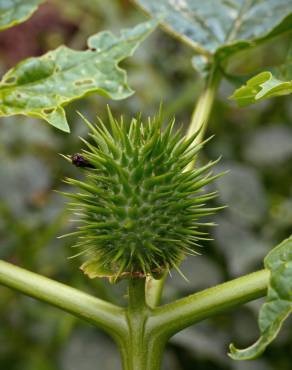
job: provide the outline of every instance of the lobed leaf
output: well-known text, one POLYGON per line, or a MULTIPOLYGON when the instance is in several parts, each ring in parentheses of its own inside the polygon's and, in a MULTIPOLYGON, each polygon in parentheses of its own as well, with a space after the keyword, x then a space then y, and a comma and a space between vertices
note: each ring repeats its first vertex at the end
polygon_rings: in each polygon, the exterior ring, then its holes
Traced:
POLYGON ((105 31, 91 36, 88 40, 88 49, 84 51, 78 51, 62 46, 39 57, 30 58, 20 63, 5 74, 0 83, 0 116, 9 116, 18 114, 45 119, 50 124, 66 132, 70 131, 63 107, 74 100, 90 94, 95 93, 114 99, 122 99, 130 96, 133 92, 127 84, 126 72, 119 67, 118 63, 127 57, 131 56, 138 46, 156 26, 157 21, 150 21, 138 25, 132 29, 122 30, 120 37, 114 36, 111 32, 105 31))
POLYGON ((133 0, 143 9, 152 16, 163 18, 161 23, 165 29, 182 41, 186 43, 200 54, 209 57, 214 55, 222 59, 238 51, 256 44, 257 43, 286 31, 291 30, 292 18, 292 2, 289 0, 269 0, 265 1, 259 0, 233 0, 229 1, 221 0, 159 0, 133 0))
POLYGON ((270 252, 266 257, 264 261, 265 267, 270 270, 271 274, 268 290, 266 302, 261 308, 259 316, 259 326, 261 335, 257 342, 245 349, 240 350, 235 348, 231 343, 229 356, 235 360, 246 360, 253 359, 260 355, 265 349, 275 338, 279 332, 284 321, 292 311, 292 236, 284 241, 270 252))
POLYGON ((235 100, 238 106, 242 107, 256 103, 259 101, 278 96, 292 94, 292 80, 287 81, 283 81, 278 79, 269 71, 265 71, 260 73, 247 81, 245 85, 236 90, 230 98, 230 99, 235 100))
POLYGON ((28 19, 32 14, 44 0, 0 0, 0 31, 9 28, 18 24, 28 19))
POLYGON ((292 90, 292 47, 290 47, 288 51, 287 56, 283 64, 274 68, 272 72, 268 71, 262 72, 247 81, 246 84, 237 89, 230 98, 231 99, 237 102, 238 106, 243 107, 257 102, 263 100, 273 97, 284 95, 291 94, 292 90))

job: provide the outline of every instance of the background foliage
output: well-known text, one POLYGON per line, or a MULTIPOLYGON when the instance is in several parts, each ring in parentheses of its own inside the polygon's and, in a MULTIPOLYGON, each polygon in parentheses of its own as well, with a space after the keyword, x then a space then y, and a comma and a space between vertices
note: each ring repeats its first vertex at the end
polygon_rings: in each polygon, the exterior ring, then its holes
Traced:
MULTIPOLYGON (((109 103, 115 113, 129 116, 141 110, 145 116, 154 113, 163 99, 165 118, 176 114, 178 124, 188 124, 193 105, 202 83, 200 77, 191 66, 192 51, 158 29, 136 52, 134 56, 121 64, 129 70, 129 83, 137 93, 123 102, 114 102, 94 95, 70 105, 67 111, 72 134, 68 135, 49 126, 43 121, 19 117, 1 119, 0 152, 1 156, 0 177, 0 257, 112 301, 125 302, 125 285, 110 286, 105 282, 97 280, 89 281, 78 269, 79 261, 65 259, 73 253, 69 247, 74 241, 55 237, 71 230, 70 215, 64 211, 65 199, 53 191, 67 189, 61 180, 66 176, 78 176, 78 169, 72 167, 56 153, 72 154, 79 151, 80 145, 79 135, 86 136, 87 130, 75 110, 79 110, 92 121, 97 113, 103 118, 106 113, 105 104, 109 103)), ((168 282, 164 297, 165 301, 246 273, 262 266, 261 260, 272 246, 291 234, 292 212, 292 130, 291 126, 292 112, 288 97, 271 99, 251 107, 240 109, 226 99, 234 91, 234 85, 224 81, 211 117, 209 133, 217 135, 205 148, 200 160, 205 162, 223 155, 218 171, 229 169, 230 173, 216 183, 221 196, 218 202, 230 205, 216 220, 219 226, 213 231, 215 242, 206 243, 201 256, 186 260, 183 270, 191 282, 185 282, 174 273, 168 282)), ((69 370, 101 368, 106 370, 119 369, 120 363, 116 349, 109 339, 95 329, 60 311, 0 287, 0 368, 11 370, 69 370)), ((71 48, 85 50, 87 37, 106 28, 119 34, 119 30, 143 21, 145 17, 126 0, 108 1, 106 8, 103 1, 62 0, 45 2, 29 21, 0 34, 0 64, 1 74, 24 57, 39 55, 64 43, 71 48)), ((164 369, 177 370, 201 369, 208 370, 291 370, 292 334, 288 322, 278 338, 259 360, 241 363, 233 361, 226 356, 228 344, 233 341, 240 347, 247 346, 258 337, 256 318, 260 302, 256 301, 232 312, 202 323, 178 334, 172 339, 165 357, 164 369)), ((244 53, 245 62, 238 64, 235 59, 230 69, 238 75, 245 73, 255 74, 260 63, 271 65, 286 52, 286 39, 282 36, 282 42, 276 39, 257 49, 244 53)))

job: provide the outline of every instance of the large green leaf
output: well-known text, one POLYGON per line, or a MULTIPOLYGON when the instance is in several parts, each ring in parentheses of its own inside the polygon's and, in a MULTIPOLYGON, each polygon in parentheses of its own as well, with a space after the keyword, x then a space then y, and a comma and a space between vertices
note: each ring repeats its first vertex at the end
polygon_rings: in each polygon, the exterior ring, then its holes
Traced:
POLYGON ((284 241, 270 252, 265 259, 265 267, 270 270, 271 274, 268 290, 266 302, 261 308, 259 316, 259 326, 261 335, 257 342, 248 348, 241 350, 236 349, 233 344, 230 347, 230 357, 236 360, 244 360, 253 359, 260 355, 271 341, 276 337, 284 321, 292 311, 292 237, 284 241))
POLYGON ((162 17, 162 25, 171 33, 192 47, 199 53, 208 56, 215 55, 221 58, 231 55, 235 52, 255 44, 265 39, 291 29, 292 21, 292 0, 202 0, 133 0, 143 9, 154 17, 162 17))
POLYGON ((88 50, 82 51, 76 51, 63 46, 42 56, 28 59, 20 63, 5 74, 0 84, 0 116, 9 116, 17 114, 22 114, 33 117, 43 118, 52 125, 64 131, 70 131, 63 106, 74 100, 89 94, 96 93, 114 99, 122 99, 130 96, 133 92, 128 85, 125 71, 118 67, 118 63, 125 58, 132 55, 135 50, 143 40, 156 26, 156 20, 140 24, 133 28, 122 31, 120 37, 115 37, 111 32, 105 31, 92 36, 88 40, 88 50))
POLYGON ((18 24, 24 21, 29 18, 32 14, 44 0, 0 0, 0 30, 3 30, 18 24))

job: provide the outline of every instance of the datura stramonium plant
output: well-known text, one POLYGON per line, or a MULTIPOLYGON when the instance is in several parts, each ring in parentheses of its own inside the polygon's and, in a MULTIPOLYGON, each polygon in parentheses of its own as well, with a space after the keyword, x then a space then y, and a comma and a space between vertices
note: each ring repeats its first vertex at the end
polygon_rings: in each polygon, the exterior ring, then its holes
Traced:
POLYGON ((186 255, 196 255, 200 241, 206 239, 207 233, 200 230, 202 226, 211 224, 200 222, 200 218, 213 213, 219 208, 206 208, 205 203, 216 196, 216 192, 205 194, 204 187, 218 176, 209 171, 215 162, 211 162, 199 168, 194 168, 190 165, 203 144, 194 144, 195 135, 187 139, 182 134, 182 129, 174 131, 174 119, 162 130, 161 113, 144 123, 139 116, 128 123, 114 119, 109 110, 109 130, 100 119, 98 124, 94 125, 85 120, 90 130, 90 142, 83 140, 86 146, 82 153, 71 158, 74 163, 85 171, 85 178, 82 182, 75 179, 66 179, 67 183, 80 189, 78 193, 66 193, 68 197, 73 198, 71 205, 80 223, 78 231, 69 234, 78 236, 77 247, 86 260, 80 268, 90 277, 108 277, 113 281, 125 277, 144 277, 149 275, 157 278, 172 268, 177 268, 186 255))

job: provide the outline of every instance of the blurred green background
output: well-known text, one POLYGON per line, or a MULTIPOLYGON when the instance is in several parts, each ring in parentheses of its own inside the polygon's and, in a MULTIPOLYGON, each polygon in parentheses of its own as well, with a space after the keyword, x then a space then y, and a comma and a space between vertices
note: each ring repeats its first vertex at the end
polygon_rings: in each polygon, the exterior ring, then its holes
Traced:
MULTIPOLYGON (((202 80, 191 65, 192 51, 157 29, 123 65, 128 71, 130 85, 137 92, 131 97, 121 102, 113 102, 95 95, 74 103, 66 109, 72 131, 70 135, 58 131, 44 122, 23 117, 2 118, 0 124, 0 258, 66 283, 95 295, 125 305, 126 286, 123 282, 113 286, 104 281, 86 279, 79 269, 80 259, 67 260, 72 253, 70 246, 75 240, 56 237, 73 228, 70 213, 65 210, 66 200, 54 191, 67 188, 61 180, 66 176, 81 176, 80 171, 61 158, 58 153, 70 154, 80 151, 81 143, 78 136, 86 136, 88 130, 76 113, 77 109, 94 122, 96 114, 104 118, 108 102, 116 114, 128 117, 140 111, 146 116, 157 111, 160 101, 164 102, 165 120, 176 114, 178 124, 187 126, 193 107, 202 85, 202 80)), ((163 299, 168 301, 262 267, 263 258, 272 246, 291 234, 292 218, 292 106, 289 97, 277 98, 246 109, 238 109, 227 99, 234 89, 234 85, 224 79, 210 119, 209 135, 215 133, 215 137, 208 143, 200 157, 201 162, 223 156, 216 170, 229 169, 229 173, 215 184, 220 193, 217 204, 228 204, 228 208, 215 217, 218 225, 212 232, 214 241, 204 245, 201 256, 184 261, 183 270, 190 282, 185 281, 174 273, 168 280, 163 299)), ((118 352, 109 338, 95 328, 56 309, 0 286, 0 370, 117 370, 121 368, 118 352)), ((85 49, 87 36, 107 28, 118 33, 121 28, 129 27, 144 20, 145 16, 126 0, 58 0, 44 3, 30 20, 0 34, 0 68, 1 74, 23 58, 41 54, 62 44, 78 49, 85 49)), ((239 346, 248 346, 258 337, 256 317, 262 300, 258 300, 181 332, 173 337, 166 350, 163 370, 291 370, 292 337, 291 320, 286 323, 279 337, 257 361, 235 362, 227 357, 228 344, 233 341, 239 346)), ((235 60, 231 64, 230 73, 251 74, 263 65, 272 65, 285 53, 288 38, 284 37, 243 55, 240 64, 235 60)))

